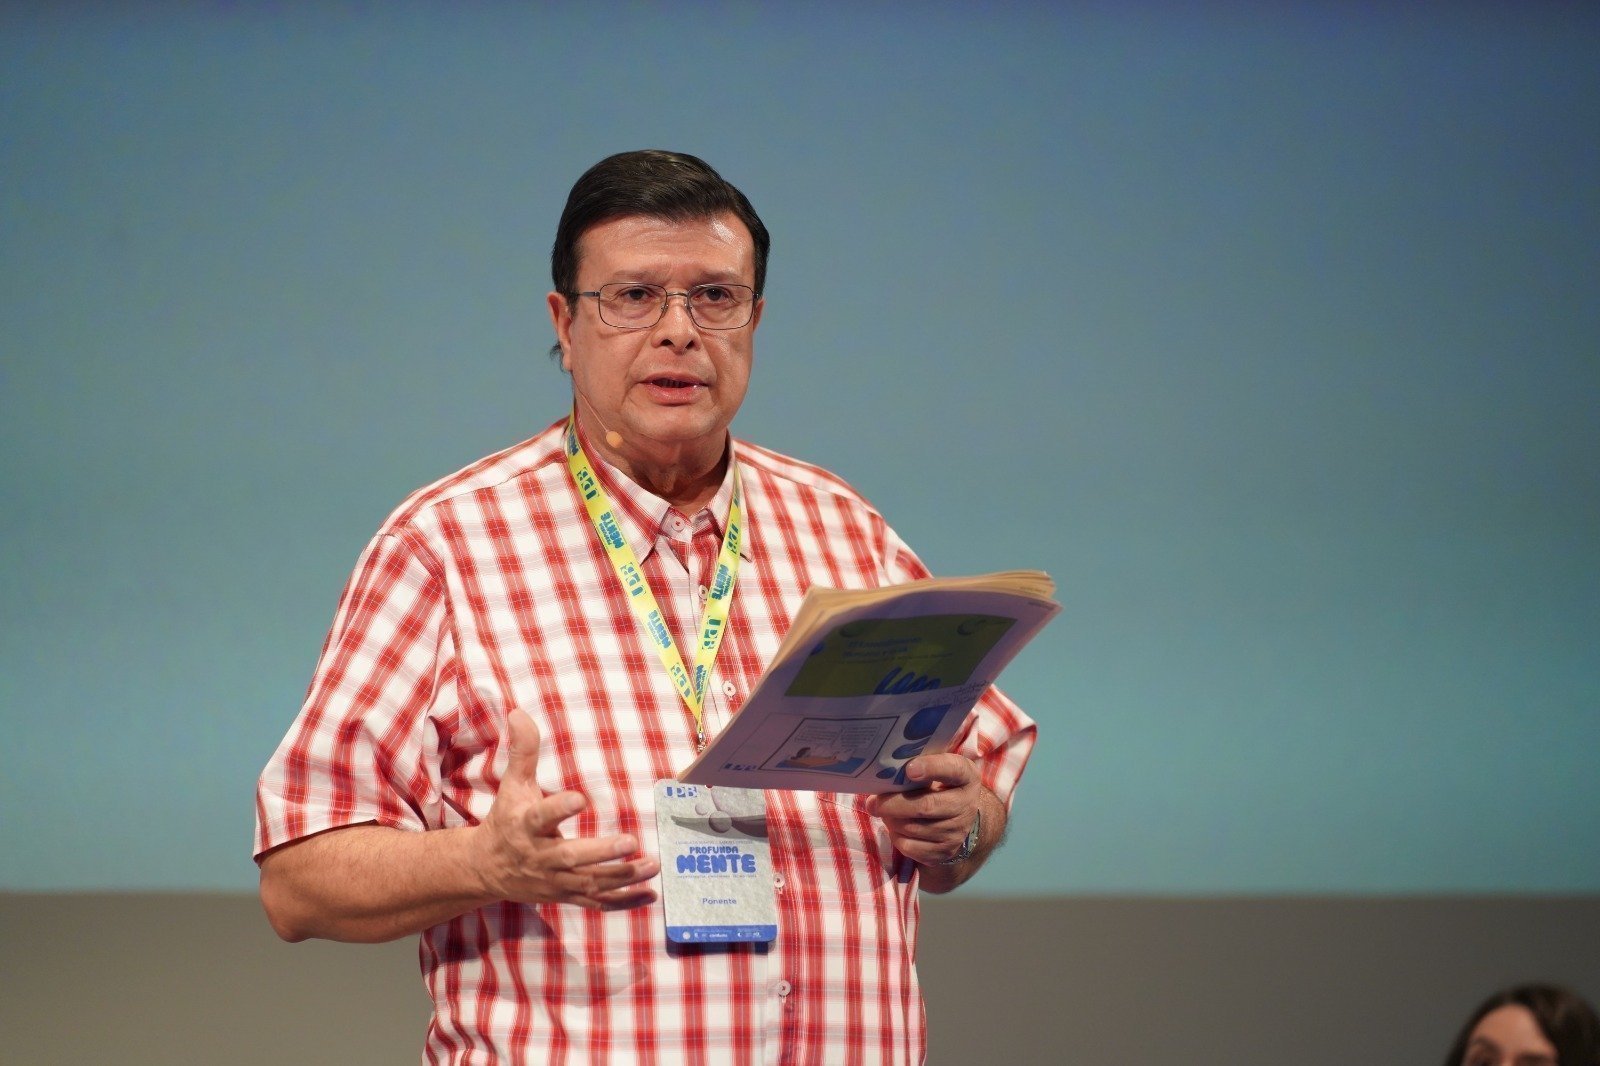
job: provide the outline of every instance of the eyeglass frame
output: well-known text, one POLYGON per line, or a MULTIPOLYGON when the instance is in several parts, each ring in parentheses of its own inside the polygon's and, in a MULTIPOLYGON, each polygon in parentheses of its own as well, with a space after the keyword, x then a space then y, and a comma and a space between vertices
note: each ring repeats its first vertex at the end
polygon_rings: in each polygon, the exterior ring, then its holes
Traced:
MULTIPOLYGON (((762 298, 762 293, 743 283, 723 282, 707 282, 692 287, 688 290, 664 290, 657 318, 647 324, 635 325, 622 325, 606 320, 601 309, 601 290, 571 292, 563 294, 570 298, 591 297, 596 299, 597 313, 603 323, 617 329, 631 330, 650 329, 657 325, 665 316, 670 299, 676 295, 684 298, 686 312, 696 326, 703 329, 721 331, 739 329, 750 324, 754 317, 755 304, 762 298), (692 293, 698 290, 717 287, 728 288, 744 288, 750 290, 749 315, 743 323, 730 326, 715 326, 702 323, 696 318, 690 298, 692 293)), ((626 287, 653 288, 659 287, 652 283, 638 282, 614 282, 605 284, 602 289, 614 285, 626 287)))

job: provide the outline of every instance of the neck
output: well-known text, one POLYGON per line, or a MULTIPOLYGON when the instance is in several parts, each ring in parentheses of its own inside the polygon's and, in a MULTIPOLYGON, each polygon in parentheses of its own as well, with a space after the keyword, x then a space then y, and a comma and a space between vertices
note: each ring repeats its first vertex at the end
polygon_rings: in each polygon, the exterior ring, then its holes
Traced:
POLYGON ((709 504, 720 488, 724 477, 727 451, 725 447, 722 454, 707 467, 692 467, 677 463, 658 466, 653 464, 620 462, 615 464, 633 481, 670 503, 677 510, 686 515, 693 515, 709 504))
POLYGON ((605 439, 605 430, 594 426, 581 409, 577 413, 584 449, 592 455, 599 455, 633 481, 669 503, 682 514, 693 515, 709 504, 719 490, 724 479, 730 449, 727 434, 715 446, 702 443, 667 445, 645 440, 646 448, 638 447, 632 438, 624 438, 619 448, 613 448, 605 439))

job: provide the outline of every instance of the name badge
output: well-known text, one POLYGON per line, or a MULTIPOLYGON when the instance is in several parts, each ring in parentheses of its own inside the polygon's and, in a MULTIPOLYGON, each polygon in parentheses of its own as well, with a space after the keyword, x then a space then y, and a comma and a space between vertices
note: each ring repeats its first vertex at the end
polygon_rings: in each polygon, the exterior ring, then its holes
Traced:
POLYGON ((771 942, 777 938, 776 894, 767 833, 765 794, 758 790, 688 784, 663 779, 655 784, 656 814, 660 848, 662 893, 668 940, 676 943, 771 942))

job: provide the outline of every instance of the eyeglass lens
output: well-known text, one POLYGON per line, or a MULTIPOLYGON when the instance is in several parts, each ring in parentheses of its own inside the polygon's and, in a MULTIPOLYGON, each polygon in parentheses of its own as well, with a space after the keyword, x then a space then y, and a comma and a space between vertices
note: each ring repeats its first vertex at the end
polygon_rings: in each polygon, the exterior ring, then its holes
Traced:
POLYGON ((602 320, 611 325, 628 328, 653 326, 663 315, 668 296, 685 296, 690 316, 697 324, 707 328, 722 329, 736 328, 747 323, 751 316, 754 299, 753 291, 749 286, 726 284, 709 284, 697 286, 687 291, 670 293, 662 286, 637 283, 616 283, 603 286, 599 291, 598 302, 602 320))

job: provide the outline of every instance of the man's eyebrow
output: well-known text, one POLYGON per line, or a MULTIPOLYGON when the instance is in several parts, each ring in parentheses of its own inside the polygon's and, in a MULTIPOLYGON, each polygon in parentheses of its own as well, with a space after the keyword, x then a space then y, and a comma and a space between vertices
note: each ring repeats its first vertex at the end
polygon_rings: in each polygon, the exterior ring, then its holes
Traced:
POLYGON ((609 283, 624 283, 628 282, 652 284, 659 284, 661 278, 666 275, 669 271, 656 269, 619 269, 611 273, 609 283))
MULTIPOLYGON (((664 278, 668 271, 635 270, 618 270, 603 284, 641 284, 666 286, 664 278)), ((693 276, 698 280, 687 283, 690 288, 710 285, 727 285, 736 284, 754 287, 739 271, 711 271, 693 276)))

